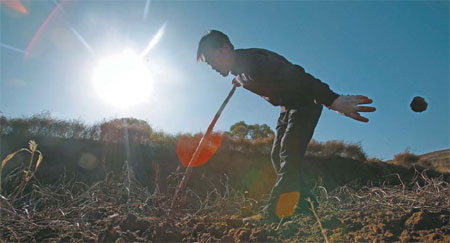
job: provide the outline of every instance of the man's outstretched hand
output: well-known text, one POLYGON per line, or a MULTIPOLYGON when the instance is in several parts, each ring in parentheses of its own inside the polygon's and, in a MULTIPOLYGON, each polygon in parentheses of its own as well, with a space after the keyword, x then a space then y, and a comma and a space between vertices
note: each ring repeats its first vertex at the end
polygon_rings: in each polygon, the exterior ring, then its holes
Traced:
POLYGON ((362 122, 366 122, 370 121, 366 118, 361 116, 358 112, 374 112, 376 109, 370 106, 359 106, 365 104, 371 104, 372 100, 365 96, 359 95, 344 95, 337 97, 334 101, 329 107, 331 109, 341 114, 362 122))

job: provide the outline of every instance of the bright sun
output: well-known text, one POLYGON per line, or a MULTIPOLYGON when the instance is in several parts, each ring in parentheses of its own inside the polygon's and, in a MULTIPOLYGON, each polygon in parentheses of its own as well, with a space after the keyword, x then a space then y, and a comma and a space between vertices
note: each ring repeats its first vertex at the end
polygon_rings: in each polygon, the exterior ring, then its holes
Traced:
POLYGON ((151 74, 144 61, 143 58, 130 49, 126 49, 122 53, 110 56, 102 59, 94 70, 93 77, 93 84, 96 91, 103 100, 117 107, 124 108, 144 102, 149 98, 153 88, 153 84, 151 74))

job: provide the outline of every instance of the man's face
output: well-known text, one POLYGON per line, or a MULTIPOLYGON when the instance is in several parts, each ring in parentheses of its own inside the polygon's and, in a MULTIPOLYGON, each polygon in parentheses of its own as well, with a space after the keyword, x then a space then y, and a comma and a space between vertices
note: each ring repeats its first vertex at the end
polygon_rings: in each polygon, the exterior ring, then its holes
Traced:
POLYGON ((205 62, 212 67, 212 69, 219 73, 224 77, 228 76, 232 66, 232 51, 226 43, 222 48, 218 49, 213 49, 209 51, 209 52, 205 54, 205 62))

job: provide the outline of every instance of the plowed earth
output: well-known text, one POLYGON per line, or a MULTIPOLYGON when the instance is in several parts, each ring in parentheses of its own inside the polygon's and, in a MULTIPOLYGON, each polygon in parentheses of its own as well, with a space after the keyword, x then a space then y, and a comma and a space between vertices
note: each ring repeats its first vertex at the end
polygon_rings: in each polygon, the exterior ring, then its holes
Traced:
POLYGON ((14 201, 10 198, 1 197, 1 242, 26 241, 99 242, 207 242, 213 241, 228 242, 286 242, 325 241, 325 236, 329 241, 348 242, 352 241, 427 242, 450 242, 449 210, 449 184, 441 180, 430 180, 407 187, 403 185, 385 187, 379 186, 364 187, 357 190, 341 187, 328 194, 322 187, 317 190, 318 203, 316 208, 317 218, 312 214, 298 215, 274 223, 256 222, 243 223, 242 218, 256 212, 256 208, 249 210, 249 202, 237 192, 229 191, 228 196, 218 195, 203 199, 189 192, 183 201, 183 207, 179 207, 172 217, 168 213, 172 194, 148 194, 145 189, 133 183, 127 185, 127 181, 115 182, 110 177, 92 186, 77 183, 67 183, 57 186, 48 186, 44 187, 31 183, 29 192, 14 201))

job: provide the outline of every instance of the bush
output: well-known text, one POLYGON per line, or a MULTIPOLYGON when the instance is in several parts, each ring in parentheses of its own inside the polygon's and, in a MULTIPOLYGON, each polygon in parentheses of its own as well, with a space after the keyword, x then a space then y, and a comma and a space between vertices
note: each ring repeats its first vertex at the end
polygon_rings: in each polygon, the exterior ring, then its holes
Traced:
POLYGON ((373 163, 383 163, 383 161, 377 158, 370 158, 366 161, 368 162, 373 163))
POLYGON ((312 155, 326 157, 340 157, 349 158, 357 160, 366 161, 367 157, 360 144, 358 143, 346 143, 342 141, 333 140, 322 143, 316 141, 316 140, 312 140, 308 146, 307 151, 307 155, 312 155))
POLYGON ((393 163, 399 165, 403 166, 408 168, 412 166, 420 160, 420 156, 417 155, 409 152, 409 150, 405 150, 405 152, 394 155, 394 158, 393 163))
POLYGON ((100 136, 102 142, 117 143, 126 143, 130 142, 136 144, 149 144, 151 136, 153 132, 152 128, 146 121, 133 118, 123 118, 119 119, 115 119, 107 122, 103 122, 100 126, 101 131, 100 136))
POLYGON ((327 156, 332 156, 332 157, 336 156, 345 157, 345 153, 346 145, 341 141, 332 140, 330 141, 325 142, 323 149, 323 153, 327 156))

